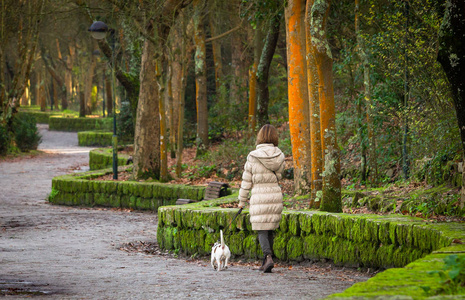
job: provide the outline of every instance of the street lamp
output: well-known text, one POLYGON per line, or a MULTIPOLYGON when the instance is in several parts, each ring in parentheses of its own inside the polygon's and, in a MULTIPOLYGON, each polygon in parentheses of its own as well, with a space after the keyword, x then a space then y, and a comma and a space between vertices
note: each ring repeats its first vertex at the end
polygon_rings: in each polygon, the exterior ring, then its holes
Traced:
MULTIPOLYGON (((114 73, 115 63, 115 54, 114 56, 115 48, 115 44, 114 37, 112 37, 111 46, 112 44, 112 69, 111 67, 112 74, 112 83, 113 117, 113 136, 112 140, 113 154, 113 178, 114 180, 118 179, 118 175, 117 148, 116 121, 116 105, 114 73)), ((91 34, 94 39, 100 40, 106 38, 108 32, 113 33, 113 30, 108 28, 108 27, 104 22, 100 21, 95 21, 88 30, 91 34)))

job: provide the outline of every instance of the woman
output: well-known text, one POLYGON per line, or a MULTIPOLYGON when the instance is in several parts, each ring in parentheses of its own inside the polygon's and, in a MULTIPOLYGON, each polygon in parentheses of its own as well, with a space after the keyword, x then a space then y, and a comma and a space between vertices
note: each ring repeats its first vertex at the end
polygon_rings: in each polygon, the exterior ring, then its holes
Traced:
POLYGON ((256 150, 249 153, 242 177, 242 181, 238 199, 240 208, 244 207, 248 201, 249 192, 251 191, 250 203, 250 221, 252 225, 252 229, 258 231, 258 236, 260 244, 264 257, 262 266, 258 269, 266 273, 270 273, 274 265, 272 257, 273 253, 273 230, 279 227, 283 205, 283 200, 282 193, 279 183, 284 166, 284 155, 278 147, 278 134, 276 128, 271 125, 264 125, 260 130, 257 136, 256 146, 256 150))

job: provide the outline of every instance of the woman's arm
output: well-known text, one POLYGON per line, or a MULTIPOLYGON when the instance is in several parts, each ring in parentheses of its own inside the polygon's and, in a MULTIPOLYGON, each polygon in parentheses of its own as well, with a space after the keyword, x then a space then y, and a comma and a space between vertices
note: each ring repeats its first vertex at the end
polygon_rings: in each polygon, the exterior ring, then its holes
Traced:
POLYGON ((238 195, 239 203, 239 207, 245 207, 248 201, 249 197, 249 193, 252 187, 252 180, 251 165, 248 159, 244 167, 244 171, 242 177, 241 187, 239 191, 239 197, 238 195))

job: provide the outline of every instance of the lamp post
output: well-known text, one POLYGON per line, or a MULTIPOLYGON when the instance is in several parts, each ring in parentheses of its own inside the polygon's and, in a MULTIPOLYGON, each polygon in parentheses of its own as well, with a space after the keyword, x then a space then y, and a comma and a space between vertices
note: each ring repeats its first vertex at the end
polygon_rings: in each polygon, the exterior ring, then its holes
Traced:
MULTIPOLYGON (((112 83, 113 117, 113 136, 112 140, 113 156, 113 178, 114 180, 118 179, 118 175, 117 148, 116 121, 116 104, 114 75, 115 61, 114 62, 115 57, 114 53, 115 49, 115 45, 114 36, 111 42, 112 50, 112 66, 111 71, 112 83)), ((113 32, 113 30, 108 28, 108 27, 104 22, 100 21, 95 21, 88 30, 91 34, 93 38, 98 40, 106 38, 108 32, 113 32)))

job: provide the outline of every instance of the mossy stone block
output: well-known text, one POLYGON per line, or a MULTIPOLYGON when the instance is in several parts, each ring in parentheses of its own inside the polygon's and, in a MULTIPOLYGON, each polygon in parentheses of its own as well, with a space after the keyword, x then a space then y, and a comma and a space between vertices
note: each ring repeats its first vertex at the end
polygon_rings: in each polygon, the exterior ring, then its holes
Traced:
POLYGON ((228 245, 232 254, 237 255, 243 255, 244 253, 244 249, 243 242, 246 236, 245 232, 244 231, 240 231, 238 232, 233 232, 229 235, 228 239, 229 237, 228 245))
POLYGON ((129 208, 132 209, 137 209, 137 205, 138 199, 140 197, 134 196, 130 196, 129 201, 129 208))
POLYGON ((172 232, 173 242, 173 249, 180 249, 182 248, 181 243, 181 230, 177 230, 179 229, 175 227, 172 232))
POLYGON ((364 241, 368 241, 376 243, 378 243, 378 236, 379 224, 375 221, 371 220, 367 220, 365 223, 363 234, 364 236, 364 241))
POLYGON ((391 244, 390 233, 390 223, 386 221, 378 221, 378 241, 384 245, 391 244))
POLYGON ((377 256, 378 265, 384 268, 389 268, 396 267, 395 261, 394 258, 394 254, 396 247, 395 245, 391 244, 383 244, 378 248, 376 256, 377 256))
POLYGON ((172 226, 174 227, 178 225, 176 225, 175 216, 175 211, 176 211, 175 207, 168 207, 164 209, 164 223, 168 226, 172 226))
POLYGON ((288 212, 284 212, 283 211, 282 216, 278 229, 278 230, 285 233, 286 232, 288 231, 288 220, 289 214, 288 212))
POLYGON ((300 227, 299 218, 299 214, 297 213, 290 213, 288 216, 288 227, 289 233, 295 236, 300 236, 301 229, 300 227))
POLYGON ((286 249, 287 257, 289 260, 294 261, 302 261, 303 259, 303 238, 301 237, 295 236, 291 236, 288 241, 286 249))
POLYGON ((257 235, 255 233, 248 236, 243 240, 243 244, 244 254, 247 258, 255 259, 259 257, 259 251, 261 252, 257 235))
POLYGON ((304 213, 300 213, 299 216, 299 222, 302 236, 303 235, 307 235, 311 233, 312 233, 312 215, 310 214, 304 213))
POLYGON ((217 242, 219 238, 219 232, 218 234, 213 232, 205 232, 204 241, 204 252, 207 253, 211 253, 211 249, 215 242, 217 242))
POLYGON ((127 208, 131 205, 129 205, 130 201, 130 196, 128 195, 122 194, 124 195, 120 195, 120 202, 121 208, 127 208))
POLYGON ((167 229, 164 227, 158 226, 157 228, 157 232, 156 236, 158 245, 159 245, 160 249, 167 249, 166 246, 167 246, 165 242, 164 233, 164 231, 167 229))
MULTIPOLYGON (((357 245, 358 252, 360 255, 360 262, 362 266, 367 267, 373 267, 373 263, 377 263, 377 254, 376 256, 377 245, 371 242, 366 241, 362 243, 357 245)), ((374 267, 379 267, 379 265, 375 265, 374 267)))
POLYGON ((396 233, 397 243, 404 246, 409 247, 413 244, 412 241, 412 236, 413 238, 412 231, 412 224, 405 224, 399 223, 396 228, 396 233))
POLYGON ((303 237, 303 257, 306 259, 313 260, 317 260, 321 258, 318 254, 316 248, 317 236, 314 234, 309 234, 303 237))
POLYGON ((336 225, 335 231, 335 235, 342 238, 350 240, 352 234, 351 230, 353 226, 353 224, 352 219, 346 216, 342 216, 335 225, 336 225))
POLYGON ((187 225, 186 227, 183 221, 184 219, 185 211, 180 209, 176 209, 175 211, 174 209, 174 214, 175 222, 178 228, 187 229, 188 229, 187 225))
POLYGON ((205 246, 204 248, 205 242, 206 234, 205 232, 201 230, 202 231, 192 231, 194 232, 195 244, 195 251, 193 254, 197 253, 200 255, 205 255, 211 253, 211 248, 207 251, 205 251, 205 246))
MULTIPOLYGON (((189 210, 187 209, 182 211, 181 219, 181 223, 184 228, 189 229, 193 229, 195 228, 194 223, 194 216, 193 218, 194 212, 191 210, 189 210)), ((201 228, 199 227, 198 227, 197 230, 201 228)))
POLYGON ((287 245, 290 238, 290 233, 281 232, 277 232, 277 234, 275 238, 274 239, 273 250, 276 257, 281 260, 285 261, 288 259, 287 252, 287 245))
POLYGON ((316 234, 321 235, 323 235, 325 232, 325 228, 326 224, 325 220, 326 216, 322 214, 314 214, 312 218, 312 226, 314 229, 316 234))
POLYGON ((142 210, 151 210, 152 208, 152 199, 150 198, 139 197, 138 196, 136 205, 137 209, 142 210))

